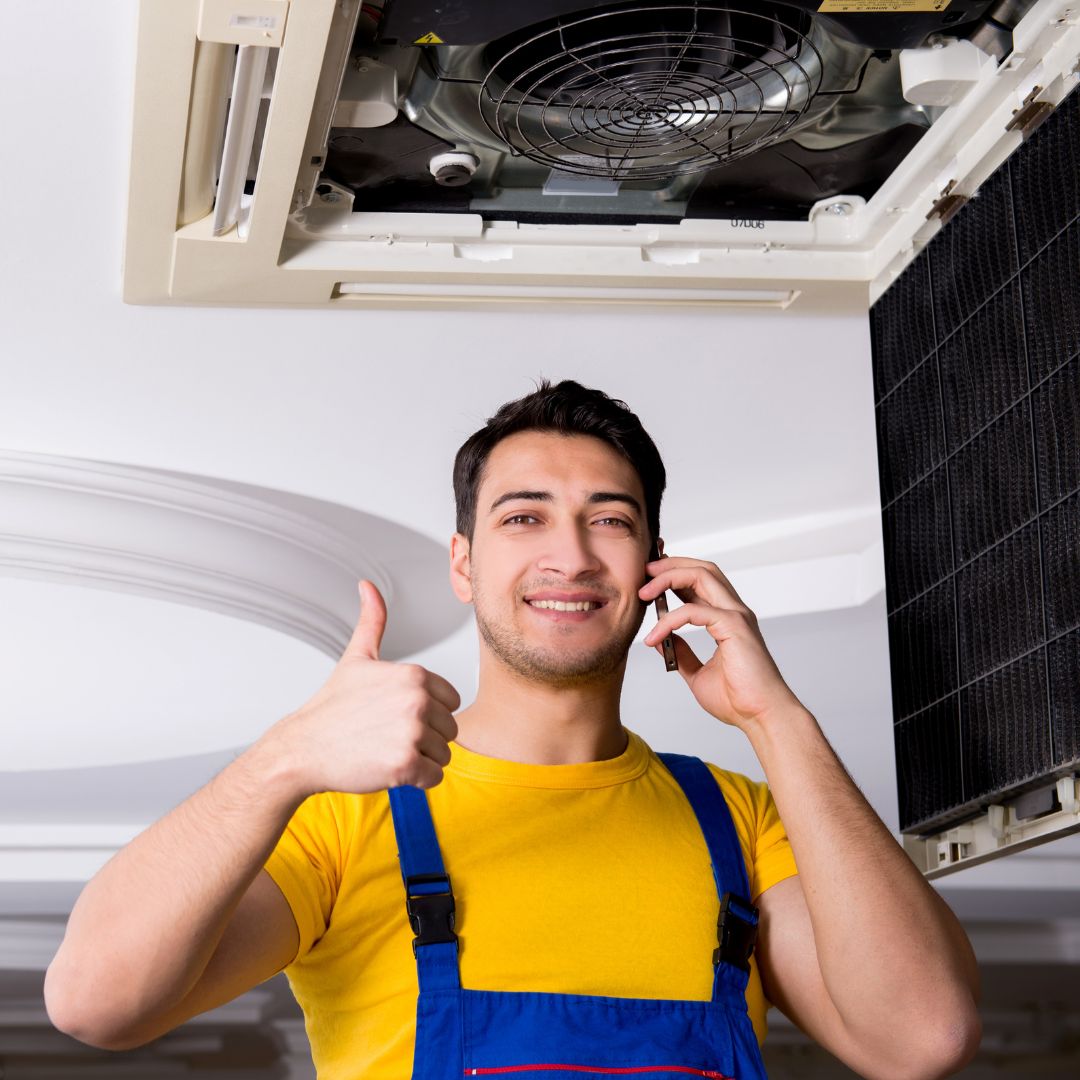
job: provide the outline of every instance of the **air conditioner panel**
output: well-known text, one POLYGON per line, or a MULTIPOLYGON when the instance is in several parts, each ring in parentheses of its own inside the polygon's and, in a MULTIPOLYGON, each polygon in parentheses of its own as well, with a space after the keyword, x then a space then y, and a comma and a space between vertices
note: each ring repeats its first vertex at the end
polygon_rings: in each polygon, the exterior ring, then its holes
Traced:
MULTIPOLYGON (((1005 127, 1033 93, 1050 107, 1074 84, 1080 33, 1077 15, 1061 0, 1040 0, 1016 30, 1025 47, 996 70, 989 64, 962 102, 946 108, 868 199, 843 175, 837 180, 846 190, 813 204, 804 217, 689 218, 680 222, 602 218, 603 224, 580 225, 470 212, 380 214, 376 229, 369 209, 325 205, 314 192, 322 166, 313 150, 328 129, 351 39, 349 21, 359 10, 350 0, 289 5, 245 241, 238 242, 235 232, 215 239, 204 218, 177 228, 199 13, 197 0, 177 0, 165 6, 146 2, 141 8, 124 294, 132 302, 330 304, 335 283, 347 281, 357 265, 388 280, 418 274, 427 282, 476 280, 477 269, 497 265, 504 283, 549 280, 553 260, 566 280, 586 281, 599 273, 608 286, 680 288, 737 287, 744 281, 778 281, 800 293, 789 310, 813 306, 818 282, 844 282, 853 296, 877 295, 940 225, 934 208, 946 188, 967 196, 1022 137, 1005 127), (479 249, 511 252, 493 260, 479 249)), ((805 203, 807 192, 790 188, 805 203)))

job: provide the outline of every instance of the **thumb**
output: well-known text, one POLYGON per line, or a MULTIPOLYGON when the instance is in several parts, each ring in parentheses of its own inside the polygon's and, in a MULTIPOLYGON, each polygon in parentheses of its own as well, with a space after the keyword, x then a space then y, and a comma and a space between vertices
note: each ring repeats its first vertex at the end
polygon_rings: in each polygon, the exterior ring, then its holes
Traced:
POLYGON ((357 624, 345 651, 346 655, 375 660, 379 658, 379 651, 387 619, 387 612, 384 600, 376 586, 370 581, 365 579, 359 582, 360 612, 357 624))

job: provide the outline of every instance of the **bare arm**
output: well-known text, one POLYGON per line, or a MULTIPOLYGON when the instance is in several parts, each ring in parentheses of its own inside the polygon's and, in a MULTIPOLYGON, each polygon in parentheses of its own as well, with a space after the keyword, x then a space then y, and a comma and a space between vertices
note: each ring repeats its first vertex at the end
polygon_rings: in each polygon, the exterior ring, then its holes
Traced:
POLYGON ((973 951, 956 916, 928 884, 852 782, 810 714, 799 708, 747 729, 790 837, 800 874, 769 889, 759 899, 762 917, 759 963, 765 994, 790 1018, 861 1075, 874 1078, 947 1076, 967 1064, 978 1046, 980 1026, 976 1010, 980 979, 973 951))
POLYGON ((663 636, 683 625, 705 626, 717 648, 703 663, 684 640, 674 636, 680 671, 699 704, 711 715, 744 731, 758 756, 790 839, 800 875, 761 894, 760 968, 766 992, 792 1019, 863 1075, 879 1080, 940 1077, 960 1069, 977 1051, 981 1030, 977 1009, 979 980, 973 952, 956 917, 925 881, 848 776, 816 722, 785 683, 765 645, 755 617, 714 562, 672 557, 646 565, 653 578, 638 593, 647 602, 669 587, 684 601, 683 607, 662 617, 643 640, 656 647, 663 636))
POLYGON ((329 680, 303 709, 283 719, 208 784, 118 852, 85 887, 72 912, 63 942, 46 975, 45 994, 49 1015, 56 1027, 92 1045, 121 1050, 148 1042, 196 1014, 226 1002, 279 971, 295 957, 300 937, 287 901, 262 868, 296 809, 307 796, 320 791, 374 792, 405 783, 428 788, 440 782, 457 731, 452 712, 461 702, 451 684, 418 666, 377 660, 387 612, 378 591, 369 583, 355 633, 329 680))
POLYGON ((274 974, 294 957, 300 938, 289 908, 269 876, 258 878, 262 867, 300 801, 295 785, 271 751, 258 743, 193 796, 133 840, 86 885, 72 912, 64 940, 46 975, 45 995, 50 1017, 59 1029, 94 1045, 117 1050, 150 1040, 196 1013, 219 1004, 274 974), (230 921, 237 911, 242 916, 223 942, 230 921), (211 959, 223 944, 222 959, 211 967, 211 959), (226 986, 236 992, 221 996, 226 986))

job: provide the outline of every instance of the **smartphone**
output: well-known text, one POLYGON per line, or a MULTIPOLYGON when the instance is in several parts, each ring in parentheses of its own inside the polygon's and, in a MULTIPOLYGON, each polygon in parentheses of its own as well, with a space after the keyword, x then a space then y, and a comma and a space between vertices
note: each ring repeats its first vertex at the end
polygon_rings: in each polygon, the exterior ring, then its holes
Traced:
MULTIPOLYGON (((678 667, 673 637, 669 635, 662 640, 662 649, 666 670, 670 672, 677 671, 678 667)), ((655 608, 658 620, 667 614, 669 609, 666 599, 666 593, 662 592, 655 598, 655 608)), ((650 561, 656 561, 660 558, 658 548, 654 541, 650 554, 650 561)))

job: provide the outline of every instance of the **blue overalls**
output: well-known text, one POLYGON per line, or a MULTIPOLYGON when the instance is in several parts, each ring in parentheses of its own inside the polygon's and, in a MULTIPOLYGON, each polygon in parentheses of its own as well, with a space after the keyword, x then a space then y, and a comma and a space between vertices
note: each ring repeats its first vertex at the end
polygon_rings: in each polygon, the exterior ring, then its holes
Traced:
POLYGON ((713 952, 714 980, 711 1001, 644 999, 539 992, 468 990, 460 986, 457 937, 454 932, 454 896, 443 863, 425 791, 409 786, 390 789, 389 795, 406 894, 407 913, 416 936, 413 943, 419 982, 413 1080, 458 1080, 470 1076, 518 1074, 536 1080, 608 1080, 617 1074, 651 1077, 697 1076, 743 1080, 765 1080, 765 1070, 744 999, 758 913, 751 905, 743 856, 725 799, 707 766, 697 758, 672 754, 658 754, 688 797, 704 834, 721 903, 718 924, 718 948, 713 952))

